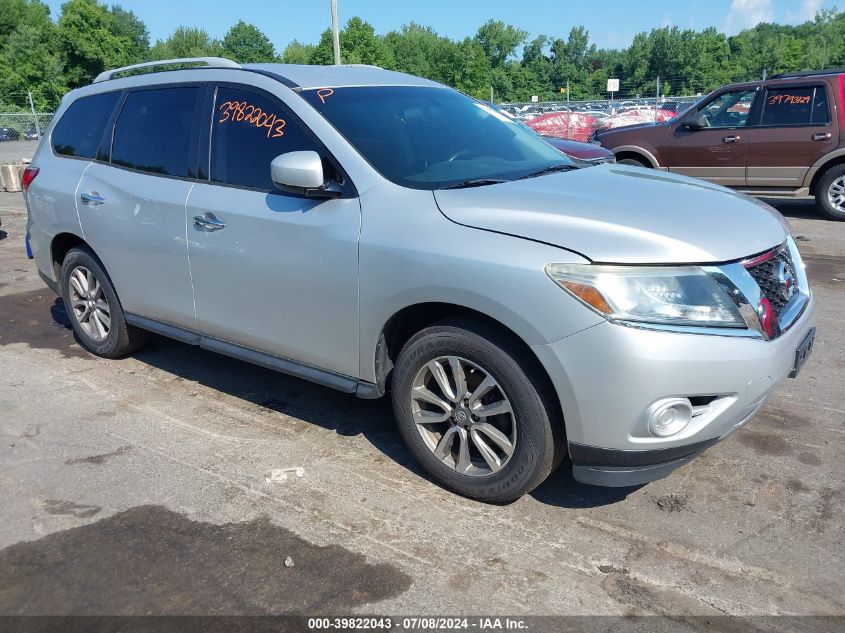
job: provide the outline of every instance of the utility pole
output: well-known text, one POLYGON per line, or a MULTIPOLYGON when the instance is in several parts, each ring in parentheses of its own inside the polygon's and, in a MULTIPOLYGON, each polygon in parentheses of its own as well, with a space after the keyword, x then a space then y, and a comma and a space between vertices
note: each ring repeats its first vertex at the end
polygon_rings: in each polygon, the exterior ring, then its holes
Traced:
POLYGON ((31 92, 28 92, 28 96, 30 105, 35 127, 37 137, 40 141, 41 135, 40 128, 36 112, 34 106, 31 92))
POLYGON ((762 80, 765 81, 767 78, 767 70, 765 67, 763 70, 762 76, 762 80))
POLYGON ((571 102, 570 101, 570 83, 568 79, 567 78, 566 85, 567 103, 571 102))
POLYGON ((495 103, 494 100, 494 89, 492 85, 491 84, 490 91, 490 101, 491 103, 495 103))
POLYGON ((338 22, 337 5, 337 0, 331 0, 332 26, 334 61, 335 65, 340 65, 341 63, 338 22))
POLYGON ((655 106, 653 110, 653 119, 656 123, 657 112, 660 102, 660 78, 658 74, 656 81, 657 86, 655 106))

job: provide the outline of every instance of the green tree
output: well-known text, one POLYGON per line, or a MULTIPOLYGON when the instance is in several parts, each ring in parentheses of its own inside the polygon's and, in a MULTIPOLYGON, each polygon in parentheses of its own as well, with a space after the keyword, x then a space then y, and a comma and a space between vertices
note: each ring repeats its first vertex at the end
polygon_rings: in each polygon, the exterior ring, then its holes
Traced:
MULTIPOLYGON (((52 38, 46 37, 47 29, 33 24, 20 24, 9 36, 0 54, 0 95, 5 101, 4 105, 11 103, 20 107, 29 106, 27 93, 31 92, 35 107, 40 110, 55 108, 67 89, 64 79, 64 70, 63 65, 57 54, 51 49, 52 38)), ((51 23, 47 28, 53 28, 51 23)))
POLYGON ((282 63, 297 64, 311 64, 316 46, 309 44, 304 44, 294 39, 285 49, 281 57, 282 63))
POLYGON ((272 62, 276 60, 276 53, 272 44, 267 36, 255 26, 241 20, 228 31, 222 42, 222 55, 240 63, 253 63, 272 62))
POLYGON ((148 29, 142 20, 135 15, 132 11, 124 9, 118 5, 113 5, 110 10, 113 19, 112 30, 115 35, 124 40, 126 48, 126 55, 130 63, 138 63, 147 58, 150 46, 148 29))
POLYGON ((149 55, 151 60, 162 60, 167 59, 212 56, 218 56, 222 54, 222 46, 219 40, 212 38, 205 30, 191 27, 180 26, 165 41, 159 40, 152 48, 149 55))
POLYGON ((518 47, 525 42, 528 32, 524 30, 508 25, 501 21, 491 19, 479 28, 476 34, 475 39, 487 57, 492 67, 501 66, 507 59, 513 55, 518 47))
MULTIPOLYGON (((350 19, 343 30, 339 34, 342 64, 369 64, 388 68, 393 66, 393 60, 390 49, 385 43, 383 39, 377 36, 372 25, 356 16, 350 19)), ((319 42, 314 51, 312 63, 319 64, 334 64, 331 30, 327 29, 323 33, 319 42)))
POLYGON ((65 57, 67 69, 66 75, 67 83, 72 87, 88 83, 100 72, 108 68, 123 66, 130 62, 131 46, 129 39, 116 33, 115 19, 105 6, 100 4, 95 0, 70 0, 62 6, 62 14, 58 22, 58 31, 60 52, 65 57))

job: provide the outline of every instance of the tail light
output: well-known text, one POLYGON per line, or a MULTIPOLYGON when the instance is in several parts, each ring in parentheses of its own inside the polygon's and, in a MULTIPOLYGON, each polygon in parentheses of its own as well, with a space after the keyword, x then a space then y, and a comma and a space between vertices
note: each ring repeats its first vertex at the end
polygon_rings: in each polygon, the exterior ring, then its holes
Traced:
POLYGON ((23 191, 27 191, 29 187, 39 172, 39 168, 33 167, 28 167, 24 170, 21 181, 21 184, 23 191))

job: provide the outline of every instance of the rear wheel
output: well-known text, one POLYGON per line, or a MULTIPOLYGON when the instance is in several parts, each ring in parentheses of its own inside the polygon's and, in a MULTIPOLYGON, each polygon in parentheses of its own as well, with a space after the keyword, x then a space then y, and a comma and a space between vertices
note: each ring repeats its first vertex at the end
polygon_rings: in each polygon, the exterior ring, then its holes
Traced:
POLYGON ((541 483, 557 464, 555 457, 562 449, 562 430, 546 383, 523 350, 493 328, 474 322, 444 322, 420 331, 403 347, 394 370, 392 397, 397 424, 411 452, 430 475, 447 488, 469 497, 488 502, 503 503, 518 499, 541 483))
POLYGON ((819 208, 826 217, 834 220, 845 221, 845 164, 830 167, 821 177, 817 185, 815 197, 819 208))
POLYGON ((61 285, 62 297, 73 328, 81 345, 88 351, 99 356, 114 358, 126 355, 136 350, 143 342, 144 332, 127 324, 122 308, 109 278, 98 260, 88 248, 78 246, 67 253, 62 264, 61 275, 61 285))

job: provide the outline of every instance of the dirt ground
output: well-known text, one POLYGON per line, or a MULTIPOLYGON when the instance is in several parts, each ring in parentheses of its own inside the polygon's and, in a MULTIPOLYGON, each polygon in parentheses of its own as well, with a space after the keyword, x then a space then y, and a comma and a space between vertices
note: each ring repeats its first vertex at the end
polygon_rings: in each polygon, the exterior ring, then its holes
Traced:
POLYGON ((633 489, 599 489, 574 483, 565 465, 531 495, 503 508, 477 503, 441 490, 418 469, 394 428, 388 401, 365 401, 159 337, 132 358, 111 361, 90 357, 75 343, 62 302, 44 287, 24 253, 25 211, 20 194, 0 195, 0 614, 255 614, 280 613, 485 614, 552 614, 845 615, 843 452, 845 445, 845 339, 840 330, 845 312, 845 225, 822 220, 809 204, 782 205, 798 239, 818 301, 819 328, 815 353, 798 379, 784 383, 749 426, 662 481, 633 489))

